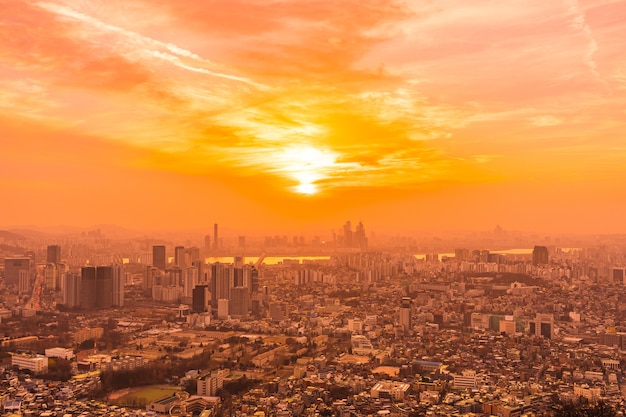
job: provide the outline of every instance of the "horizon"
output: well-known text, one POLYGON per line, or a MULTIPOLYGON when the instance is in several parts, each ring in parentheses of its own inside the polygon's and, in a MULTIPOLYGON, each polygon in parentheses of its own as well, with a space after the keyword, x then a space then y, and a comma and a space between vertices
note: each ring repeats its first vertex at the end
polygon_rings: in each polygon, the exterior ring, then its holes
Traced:
POLYGON ((0 138, 0 187, 4 190, 0 214, 3 223, 45 227, 67 224, 83 227, 101 223, 142 230, 198 229, 198 225, 218 223, 240 230, 307 230, 341 226, 348 219, 364 222, 369 230, 488 230, 499 224, 507 230, 582 235, 626 233, 626 218, 620 214, 626 206, 626 147, 624 143, 626 96, 626 28, 616 16, 624 14, 620 2, 544 2, 460 4, 446 0, 420 4, 371 0, 339 6, 330 1, 270 3, 253 1, 216 2, 210 9, 195 1, 145 1, 54 0, 34 3, 20 0, 8 3, 0 21, 0 59, 0 138))

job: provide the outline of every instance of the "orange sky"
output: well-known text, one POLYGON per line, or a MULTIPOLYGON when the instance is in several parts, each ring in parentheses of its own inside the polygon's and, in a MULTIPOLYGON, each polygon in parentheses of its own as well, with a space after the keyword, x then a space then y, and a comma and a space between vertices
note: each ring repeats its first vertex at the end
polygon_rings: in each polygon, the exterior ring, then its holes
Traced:
POLYGON ((348 219, 361 220, 372 229, 490 229, 500 223, 505 229, 575 232, 626 232, 626 1, 598 0, 449 1, 445 0, 396 2, 384 0, 336 1, 58 0, 0 0, 0 191, 0 224, 80 225, 111 223, 138 228, 207 227, 215 222, 244 230, 337 227, 348 219))

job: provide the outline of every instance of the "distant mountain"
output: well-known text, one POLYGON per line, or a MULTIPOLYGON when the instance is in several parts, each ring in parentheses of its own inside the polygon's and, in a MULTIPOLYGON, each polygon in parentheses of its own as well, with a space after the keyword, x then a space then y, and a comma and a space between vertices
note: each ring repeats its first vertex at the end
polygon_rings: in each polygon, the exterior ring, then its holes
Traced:
POLYGON ((0 230, 0 239, 9 240, 22 240, 26 238, 23 235, 15 233, 14 231, 0 230))

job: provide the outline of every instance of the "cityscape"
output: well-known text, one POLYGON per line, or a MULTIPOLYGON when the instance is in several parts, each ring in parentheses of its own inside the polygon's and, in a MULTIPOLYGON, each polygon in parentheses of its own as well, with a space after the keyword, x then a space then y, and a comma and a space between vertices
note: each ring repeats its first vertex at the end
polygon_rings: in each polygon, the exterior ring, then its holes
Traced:
POLYGON ((142 416, 156 415, 249 416, 384 415, 407 416, 556 416, 563 404, 584 399, 589 404, 601 404, 614 415, 622 415, 626 391, 624 305, 626 278, 626 236, 544 236, 540 245, 531 245, 539 236, 497 228, 489 231, 449 237, 416 238, 368 233, 365 223, 348 221, 323 236, 233 236, 221 231, 217 223, 209 233, 179 241, 131 236, 110 237, 101 229, 54 236, 31 230, 0 231, 2 270, 0 322, 3 379, 1 404, 4 415, 87 415, 142 416), (466 246, 450 246, 461 240, 466 246))
POLYGON ((450 417, 625 417, 626 405, 626 0, 473 0, 0 0, 0 416, 15 417, 450 417))

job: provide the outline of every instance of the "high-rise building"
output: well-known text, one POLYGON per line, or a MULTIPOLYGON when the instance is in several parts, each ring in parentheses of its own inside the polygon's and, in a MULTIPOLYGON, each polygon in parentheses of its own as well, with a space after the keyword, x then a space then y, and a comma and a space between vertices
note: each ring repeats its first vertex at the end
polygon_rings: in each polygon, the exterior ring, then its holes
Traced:
POLYGON ((161 270, 165 270, 167 264, 166 251, 166 247, 162 245, 153 246, 153 258, 152 262, 153 266, 161 270))
POLYGON ((530 321, 530 333, 536 336, 543 336, 544 338, 551 339, 554 337, 554 318, 553 314, 541 314, 537 313, 534 321, 530 321))
POLYGON ((81 273, 80 306, 85 309, 106 308, 111 307, 113 303, 113 279, 114 271, 113 266, 99 266, 97 267, 89 266, 81 268, 81 273))
POLYGON ((238 239, 238 244, 239 248, 245 248, 246 244, 246 237, 244 236, 239 236, 238 239))
POLYGON ((269 304, 269 313, 272 321, 281 321, 287 319, 289 316, 289 305, 285 302, 274 302, 269 304))
POLYGON ((66 307, 71 308, 75 308, 81 306, 81 275, 77 273, 73 272, 69 272, 65 275, 63 293, 63 302, 66 307))
POLYGON ((549 263, 549 257, 548 248, 544 246, 535 246, 533 250, 532 257, 533 265, 544 265, 549 263))
POLYGON ((174 250, 174 265, 179 268, 183 269, 186 267, 185 262, 185 250, 184 246, 176 246, 174 250))
POLYGON ((353 241, 354 246, 359 248, 364 251, 367 250, 368 246, 368 240, 365 233, 365 229, 363 223, 361 222, 360 221, 353 236, 354 243, 353 241))
POLYGON ((51 245, 47 246, 47 263, 56 263, 54 264, 61 262, 61 247, 58 245, 51 245))
POLYGON ((218 395, 218 391, 223 387, 224 382, 224 378, 231 372, 227 369, 222 369, 211 372, 211 374, 202 379, 197 379, 197 394, 201 396, 208 396, 210 397, 218 395))
POLYGON ((22 257, 9 257, 5 258, 4 263, 5 267, 4 274, 4 279, 5 285, 14 285, 18 286, 20 281, 20 271, 26 271, 29 277, 31 277, 33 273, 34 267, 34 263, 30 257, 24 256, 22 257))
POLYGON ((198 268, 194 267, 189 267, 185 269, 183 281, 183 296, 186 297, 192 298, 193 294, 193 290, 198 284, 198 268))
POLYGON ((122 265, 118 264, 111 265, 112 271, 112 305, 120 307, 124 306, 124 293, 125 285, 123 269, 122 265))
POLYGON ((58 275, 57 264, 48 262, 44 267, 45 287, 53 291, 59 288, 59 279, 58 275))
POLYGON ((411 318, 411 308, 412 302, 411 298, 407 297, 403 297, 401 301, 400 313, 400 317, 399 323, 403 328, 405 333, 409 332, 412 327, 411 318))
POLYGON ((204 240, 204 247, 205 251, 210 251, 211 247, 211 236, 209 235, 205 235, 204 240))
POLYGON ((229 311, 231 316, 238 316, 243 317, 247 316, 250 306, 250 297, 248 289, 245 287, 236 287, 231 289, 231 298, 229 304, 229 311))
POLYGON ((211 303, 213 308, 217 308, 217 303, 219 299, 229 299, 231 282, 230 271, 231 269, 228 265, 219 263, 211 264, 211 296, 212 294, 211 303))
POLYGON ((151 296, 152 292, 153 285, 160 285, 162 271, 157 268, 158 267, 148 265, 144 273, 143 282, 142 288, 148 296, 151 296))
POLYGON ((470 257, 470 253, 468 249, 462 248, 459 248, 455 249, 455 260, 459 262, 461 262, 469 259, 470 257))
POLYGON ((350 221, 347 221, 345 225, 343 226, 344 234, 344 246, 347 247, 352 247, 353 243, 353 233, 351 223, 350 221))
POLYGON ((19 293, 24 294, 30 293, 32 289, 31 286, 31 280, 28 271, 24 270, 20 270, 19 273, 19 293))
POLYGON ((230 312, 229 310, 230 300, 228 299, 219 299, 218 302, 217 315, 218 319, 223 320, 228 318, 230 312))
POLYGON ((218 238, 218 223, 214 224, 214 228, 213 245, 214 249, 219 249, 218 238))
POLYGON ((199 285, 192 289, 192 311, 195 313, 202 313, 207 311, 209 304, 209 293, 207 285, 199 285))
POLYGON ((113 296, 113 266, 98 266, 96 269, 96 308, 107 308, 112 306, 113 296))
POLYGON ((250 292, 254 293, 258 293, 259 291, 259 274, 258 270, 254 267, 251 267, 247 270, 249 270, 250 278, 250 292))
POLYGON ((80 298, 80 306, 85 309, 91 309, 96 308, 96 296, 97 292, 96 277, 96 268, 93 266, 86 266, 81 268, 80 298))

